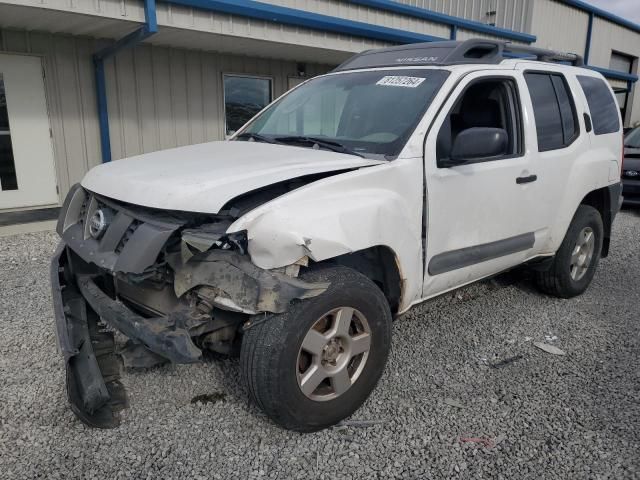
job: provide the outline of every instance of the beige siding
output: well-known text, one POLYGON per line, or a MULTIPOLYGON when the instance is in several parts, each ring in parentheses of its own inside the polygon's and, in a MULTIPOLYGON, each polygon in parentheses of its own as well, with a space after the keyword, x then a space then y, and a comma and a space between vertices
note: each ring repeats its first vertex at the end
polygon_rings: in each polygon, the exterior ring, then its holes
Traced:
MULTIPOLYGON (((274 98, 286 92, 287 77, 296 75, 296 63, 207 52, 172 49, 145 45, 133 50, 123 51, 113 60, 107 62, 109 113, 109 120, 111 128, 112 154, 114 159, 126 157, 156 150, 220 139, 224 139, 224 124, 222 78, 224 73, 237 73, 264 76, 272 79, 274 98)), ((330 66, 306 64, 307 74, 312 76, 329 71, 330 66)))
MULTIPOLYGON (((526 31, 526 16, 529 5, 534 0, 396 0, 398 2, 487 24, 492 23, 500 27, 520 31, 526 31)), ((442 30, 442 35, 446 36, 446 27, 419 20, 415 21, 393 13, 380 11, 353 4, 344 0, 271 0, 265 2, 297 9, 377 24, 419 32, 427 28, 436 27, 433 34, 438 35, 437 31, 442 30)), ((71 11, 76 13, 137 21, 141 21, 145 18, 141 0, 6 0, 2 3, 33 6, 62 11, 71 11)), ((181 24, 187 18, 197 24, 200 18, 207 18, 200 12, 159 3, 158 7, 159 23, 167 26, 181 24)))
POLYGON ((534 0, 395 0, 399 3, 405 4, 454 16, 476 21, 487 24, 492 23, 499 27, 521 32, 527 32, 527 12, 534 0), (495 12, 494 16, 489 12, 495 12))
POLYGON ((581 55, 584 53, 588 21, 588 14, 583 11, 552 0, 534 0, 532 12, 532 26, 531 33, 537 36, 536 46, 558 50, 577 53, 581 55))
POLYGON ((144 8, 142 0, 3 0, 2 3, 13 5, 39 7, 47 9, 69 12, 73 12, 86 15, 93 15, 118 19, 128 19, 134 21, 144 21, 144 8))
MULTIPOLYGON (((554 49, 573 52, 583 55, 585 48, 589 17, 588 13, 553 0, 535 0, 532 13, 532 33, 539 37, 535 45, 554 49)), ((601 18, 594 17, 589 59, 590 65, 608 68, 612 51, 618 51, 636 57, 640 57, 640 33, 601 18)), ((633 99, 633 106, 629 105, 632 110, 630 121, 630 125, 640 122, 640 94, 636 93, 633 99)), ((611 80, 610 83, 615 86, 624 86, 625 82, 611 80)), ((636 82, 633 87, 636 91, 640 90, 636 82)))
POLYGON ((609 68, 610 57, 613 50, 636 57, 640 56, 640 33, 617 25, 607 20, 595 17, 593 25, 592 40, 590 58, 590 63, 602 67, 609 68))
MULTIPOLYGON (((121 52, 117 57, 106 62, 106 72, 112 155, 114 159, 194 143, 222 139, 224 135, 222 73, 239 73, 263 75, 273 78, 274 97, 286 92, 287 78, 296 75, 296 63, 144 45, 138 48, 121 52)), ((87 170, 101 161, 100 140, 91 54, 104 44, 87 38, 19 31, 0 30, 0 51, 42 55, 45 72, 45 86, 51 124, 58 182, 62 198, 71 185, 79 181, 87 170)), ((332 67, 306 63, 307 76, 313 76, 327 71, 332 67)))

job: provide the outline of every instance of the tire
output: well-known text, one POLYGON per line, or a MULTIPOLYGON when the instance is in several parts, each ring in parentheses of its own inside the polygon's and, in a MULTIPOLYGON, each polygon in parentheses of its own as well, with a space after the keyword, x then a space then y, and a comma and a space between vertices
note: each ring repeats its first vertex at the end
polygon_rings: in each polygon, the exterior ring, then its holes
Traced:
MULTIPOLYGON (((248 328, 242 341, 240 362, 243 375, 249 394, 259 407, 275 422, 285 428, 302 432, 316 431, 330 426, 349 416, 359 408, 375 387, 384 369, 390 349, 392 317, 388 303, 381 290, 369 279, 355 270, 340 266, 332 266, 306 272, 300 278, 309 282, 331 282, 328 290, 319 296, 302 301, 293 302, 287 312, 258 318, 258 323, 248 328), (301 383, 316 364, 316 372, 324 358, 330 359, 322 367, 339 369, 341 364, 350 366, 341 370, 343 382, 345 371, 352 376, 347 384, 327 379, 307 395, 303 393, 301 383), (325 338, 318 340, 316 345, 325 345, 324 349, 312 348, 320 354, 310 354, 302 346, 307 335, 316 340, 318 331, 310 332, 314 326, 318 329, 330 328, 322 334, 331 337, 331 331, 338 325, 349 325, 348 338, 340 337, 325 344, 325 338), (351 353, 362 349, 366 331, 368 326, 369 351, 351 357, 351 353), (330 342, 338 342, 341 347, 330 350, 330 342), (309 370, 302 370, 306 363, 309 370), (350 309, 355 309, 350 317, 350 309)), ((305 384, 307 389, 313 388, 311 382, 305 384)))
POLYGON ((595 274, 601 256, 604 232, 602 219, 600 213, 593 207, 586 205, 580 205, 577 210, 562 243, 553 260, 549 269, 541 272, 536 272, 536 282, 539 289, 545 293, 562 298, 570 298, 582 294, 589 286, 595 274), (593 251, 591 256, 583 257, 583 253, 577 256, 584 259, 583 265, 578 268, 579 261, 572 258, 578 246, 584 240, 583 233, 593 232, 593 251))

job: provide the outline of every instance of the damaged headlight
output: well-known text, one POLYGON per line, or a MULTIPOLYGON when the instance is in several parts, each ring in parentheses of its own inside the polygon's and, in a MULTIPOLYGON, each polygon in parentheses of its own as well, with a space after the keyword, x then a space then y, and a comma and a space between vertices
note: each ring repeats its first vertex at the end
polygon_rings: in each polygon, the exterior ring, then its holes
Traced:
POLYGON ((246 254, 248 243, 246 230, 227 234, 228 222, 218 222, 216 223, 204 224, 197 228, 187 229, 183 230, 181 235, 182 243, 181 250, 183 263, 185 262, 192 256, 213 249, 234 250, 241 254, 246 254))

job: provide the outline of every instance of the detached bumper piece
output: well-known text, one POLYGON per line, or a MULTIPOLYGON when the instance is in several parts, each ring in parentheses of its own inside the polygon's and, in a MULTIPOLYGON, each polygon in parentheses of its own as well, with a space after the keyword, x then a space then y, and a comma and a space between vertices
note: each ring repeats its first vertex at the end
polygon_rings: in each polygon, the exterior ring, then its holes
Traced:
POLYGON ((115 353, 114 334, 100 330, 98 316, 88 308, 80 293, 68 280, 65 270, 66 260, 65 245, 61 242, 52 260, 51 269, 51 279, 58 345, 65 359, 67 395, 73 412, 87 425, 100 428, 114 428, 120 424, 119 412, 128 406, 126 394, 119 380, 121 366, 119 357, 115 353))
POLYGON ((120 331, 130 339, 144 344, 149 350, 176 363, 195 363, 201 359, 202 351, 192 342, 190 334, 187 330, 178 326, 181 322, 172 313, 168 317, 146 318, 136 314, 123 304, 110 298, 96 285, 91 276, 78 276, 77 283, 81 293, 91 307, 106 323, 120 331))
POLYGON ((158 356, 176 363, 193 363, 200 360, 203 351, 193 345, 188 328, 201 326, 201 322, 192 320, 183 311, 176 311, 166 317, 146 318, 136 314, 120 302, 112 299, 101 290, 90 275, 74 275, 69 264, 64 242, 61 242, 52 260, 51 269, 51 280, 58 345, 65 359, 66 371, 67 395, 73 411, 81 421, 92 427, 113 428, 120 424, 119 412, 128 406, 125 390, 119 380, 122 363, 120 355, 116 354, 113 334, 106 330, 102 321, 126 335, 131 341, 128 349, 149 350, 158 356))

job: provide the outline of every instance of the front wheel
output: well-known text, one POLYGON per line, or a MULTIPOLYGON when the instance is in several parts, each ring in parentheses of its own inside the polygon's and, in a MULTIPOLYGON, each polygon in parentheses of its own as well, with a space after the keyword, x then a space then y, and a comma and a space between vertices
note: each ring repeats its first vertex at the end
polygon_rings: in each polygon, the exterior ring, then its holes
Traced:
POLYGON ((586 205, 580 205, 571 223, 563 241, 549 269, 536 274, 536 283, 543 292, 562 298, 570 298, 581 294, 587 289, 595 274, 602 249, 604 231, 602 219, 599 212, 593 207, 586 205))
POLYGON ((388 303, 382 292, 371 280, 350 268, 342 267, 328 267, 305 273, 300 279, 311 282, 331 282, 328 290, 319 296, 292 304, 287 312, 263 318, 245 332, 241 349, 241 364, 244 378, 251 396, 257 404, 272 420, 286 428, 306 432, 319 430, 335 424, 356 411, 373 390, 383 371, 390 350, 391 332, 391 315, 388 303))

